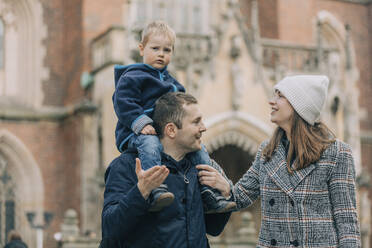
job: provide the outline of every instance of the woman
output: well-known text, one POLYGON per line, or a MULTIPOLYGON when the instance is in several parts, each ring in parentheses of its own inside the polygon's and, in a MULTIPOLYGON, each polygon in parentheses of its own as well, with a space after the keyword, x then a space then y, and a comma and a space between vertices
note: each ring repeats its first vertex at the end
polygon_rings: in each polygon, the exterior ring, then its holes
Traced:
MULTIPOLYGON (((304 75, 287 77, 274 86, 275 95, 269 103, 272 109, 271 120, 277 127, 271 139, 261 144, 252 166, 237 183, 232 190, 239 210, 250 205, 260 196, 262 217, 260 234, 257 247, 356 247, 360 247, 360 234, 356 207, 355 192, 355 171, 351 149, 347 144, 335 139, 331 132, 319 119, 326 97, 329 80, 326 76, 317 76, 304 75)), ((210 184, 208 172, 200 172, 200 183, 210 184)), ((199 169, 207 168, 199 165, 199 169)))

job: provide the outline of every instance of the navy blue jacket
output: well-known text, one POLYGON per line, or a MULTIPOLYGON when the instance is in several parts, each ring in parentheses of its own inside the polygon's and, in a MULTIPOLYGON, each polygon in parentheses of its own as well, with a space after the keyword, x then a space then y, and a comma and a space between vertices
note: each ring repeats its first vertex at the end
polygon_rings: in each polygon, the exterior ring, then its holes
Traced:
POLYGON ((166 93, 171 92, 180 91, 185 92, 185 88, 169 74, 166 67, 161 70, 152 67, 146 64, 133 64, 126 66, 115 65, 115 91, 113 95, 113 104, 118 120, 115 133, 117 149, 121 152, 123 152, 123 148, 126 143, 133 134, 139 134, 143 127, 153 122, 151 118, 155 102, 157 99, 166 93))
MULTIPOLYGON (((149 204, 142 196, 137 186, 137 177, 135 173, 135 159, 137 155, 136 150, 128 149, 109 164, 105 174, 105 180, 104 205, 102 213, 102 238, 101 247, 120 248, 126 247, 135 248, 205 248, 209 247, 206 233, 216 236, 221 233, 230 216, 230 213, 204 215, 196 169, 187 158, 177 162, 162 152, 162 163, 169 167, 170 173, 165 181, 169 189, 175 196, 174 202, 169 206, 158 212, 148 212, 149 204)), ((214 167, 221 172, 221 168, 214 162, 214 167)))
POLYGON ((4 248, 27 248, 28 246, 21 240, 14 240, 10 242, 5 245, 4 248))

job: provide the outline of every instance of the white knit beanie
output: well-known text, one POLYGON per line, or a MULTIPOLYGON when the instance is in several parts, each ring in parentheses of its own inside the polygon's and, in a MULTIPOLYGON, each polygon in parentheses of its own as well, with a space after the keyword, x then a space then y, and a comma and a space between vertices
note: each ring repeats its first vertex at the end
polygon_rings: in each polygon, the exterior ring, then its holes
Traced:
POLYGON ((280 91, 281 94, 285 96, 297 113, 307 122, 311 125, 314 125, 314 123, 319 122, 320 114, 322 110, 326 100, 329 81, 328 77, 323 75, 300 75, 296 76, 290 76, 286 77, 275 85, 273 89, 280 91))

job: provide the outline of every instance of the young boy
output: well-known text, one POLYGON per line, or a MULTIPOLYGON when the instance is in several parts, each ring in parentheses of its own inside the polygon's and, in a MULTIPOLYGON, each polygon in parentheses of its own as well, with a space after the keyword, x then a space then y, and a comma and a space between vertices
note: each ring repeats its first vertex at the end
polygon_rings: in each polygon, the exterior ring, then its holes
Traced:
MULTIPOLYGON (((160 21, 156 21, 149 24, 142 32, 142 37, 139 47, 140 54, 143 58, 143 64, 134 64, 126 66, 115 66, 115 84, 116 88, 113 97, 114 108, 118 118, 118 121, 115 133, 116 139, 116 145, 121 153, 125 147, 137 148, 143 169, 146 170, 156 165, 161 165, 161 155, 162 147, 153 127, 151 118, 155 102, 159 97, 168 92, 180 91, 185 92, 185 88, 167 72, 167 66, 170 62, 173 53, 176 35, 174 31, 165 23, 160 21)), ((202 185, 201 192, 204 204, 208 213, 219 212, 224 212, 228 211, 236 206, 234 202, 225 200, 217 191, 202 185)), ((168 191, 166 185, 163 184, 151 192, 149 199, 151 206, 149 211, 159 211, 164 207, 170 205, 174 199, 174 195, 168 191)), ((190 159, 193 164, 210 164, 210 158, 204 147, 203 150, 191 154, 190 159)))

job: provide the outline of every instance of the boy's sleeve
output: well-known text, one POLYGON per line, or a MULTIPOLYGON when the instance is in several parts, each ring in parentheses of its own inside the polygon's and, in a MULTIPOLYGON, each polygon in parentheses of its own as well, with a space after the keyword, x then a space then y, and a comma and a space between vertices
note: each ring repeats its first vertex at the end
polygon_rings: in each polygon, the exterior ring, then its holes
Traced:
POLYGON ((116 114, 120 122, 125 126, 131 129, 134 133, 139 134, 143 127, 149 124, 153 124, 153 120, 145 114, 145 110, 143 108, 141 104, 141 85, 139 81, 132 77, 128 76, 122 76, 117 84, 113 98, 113 103, 116 114))

